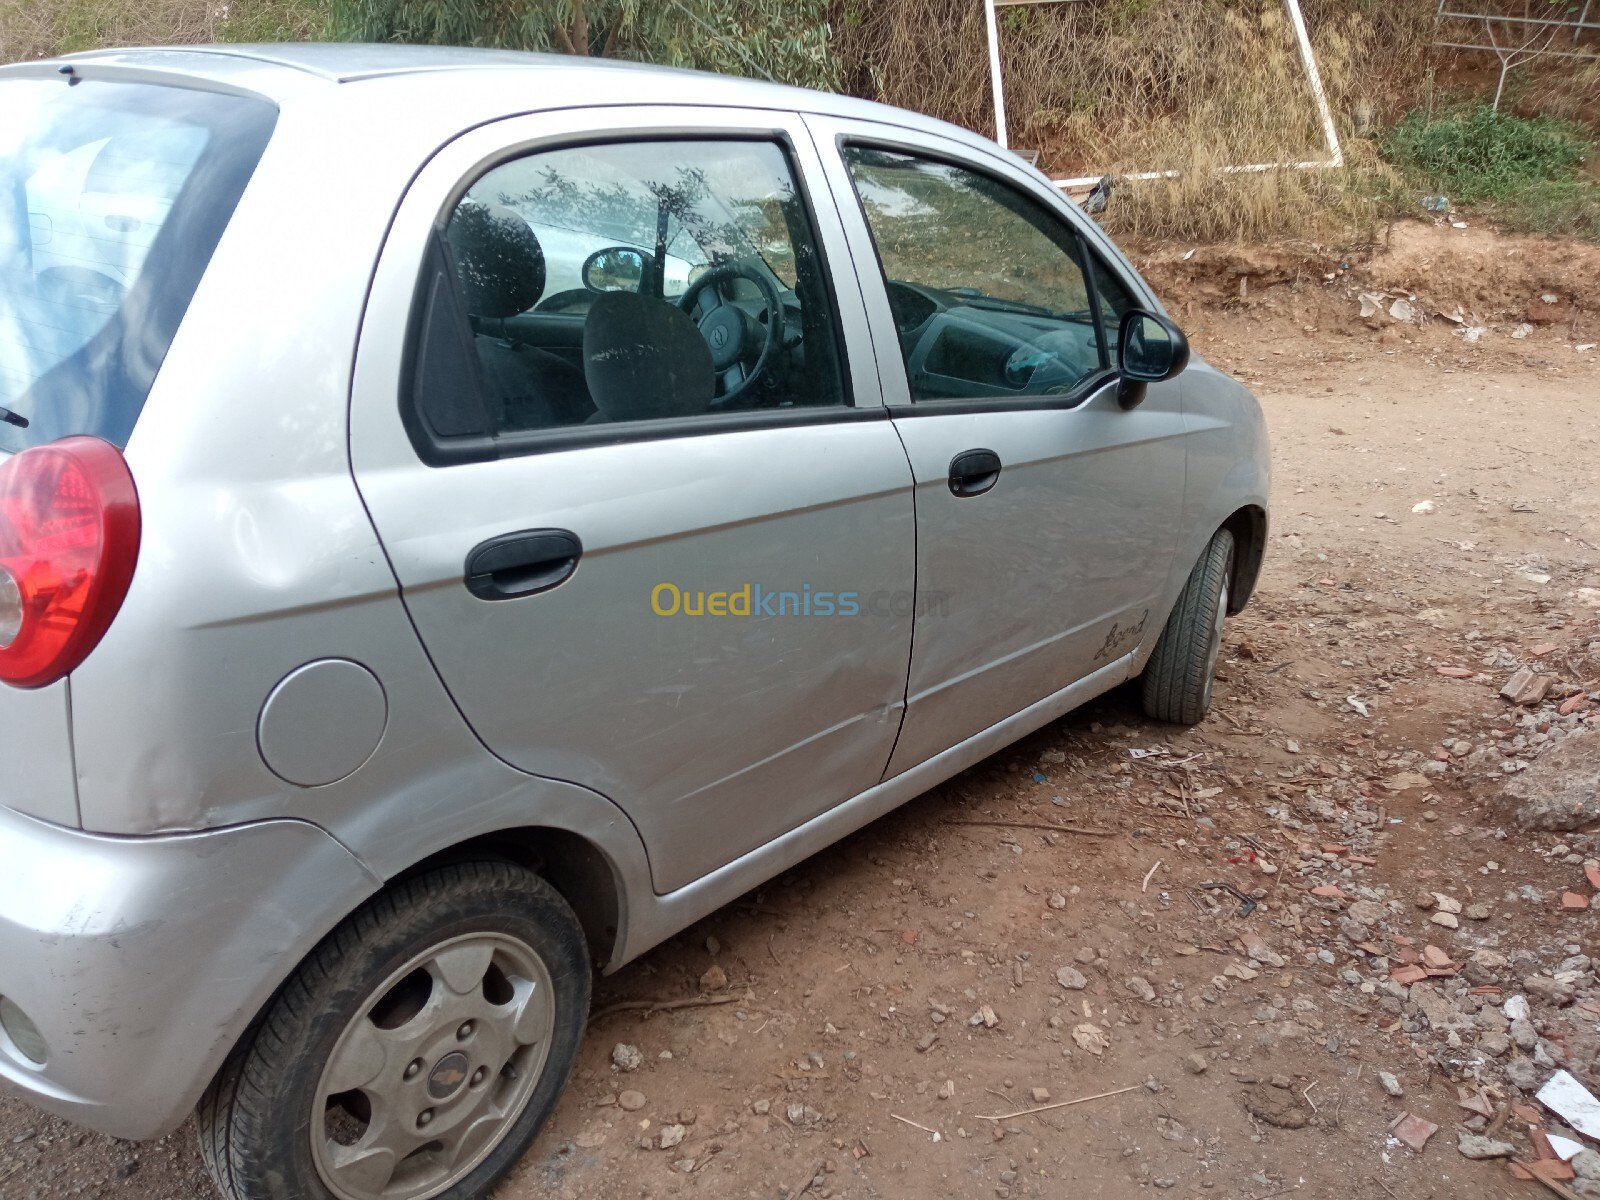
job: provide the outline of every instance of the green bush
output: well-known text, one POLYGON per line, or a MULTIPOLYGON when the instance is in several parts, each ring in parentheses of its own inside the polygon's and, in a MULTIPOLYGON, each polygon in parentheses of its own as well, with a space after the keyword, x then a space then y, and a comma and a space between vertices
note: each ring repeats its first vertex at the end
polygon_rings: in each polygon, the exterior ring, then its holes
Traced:
POLYGON ((1600 188, 1581 179, 1536 182, 1514 192, 1503 201, 1493 205, 1493 214, 1500 224, 1512 231, 1572 235, 1600 242, 1600 188))
POLYGON ((1384 151, 1391 162, 1416 177, 1418 181, 1458 202, 1507 201, 1535 185, 1572 180, 1588 147, 1581 129, 1550 117, 1523 118, 1482 106, 1429 118, 1419 110, 1410 114, 1385 138, 1384 151))

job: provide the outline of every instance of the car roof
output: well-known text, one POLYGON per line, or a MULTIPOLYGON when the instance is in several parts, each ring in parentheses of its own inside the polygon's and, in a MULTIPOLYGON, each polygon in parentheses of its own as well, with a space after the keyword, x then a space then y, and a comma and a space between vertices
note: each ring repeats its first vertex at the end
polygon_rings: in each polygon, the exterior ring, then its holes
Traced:
MULTIPOLYGON (((86 74, 100 67, 119 75, 178 76, 200 85, 251 90, 281 103, 307 98, 307 86, 336 85, 342 90, 378 80, 402 99, 414 98, 420 105, 447 96, 454 111, 470 108, 475 95, 481 98, 483 120, 510 112, 572 107, 574 95, 596 105, 637 104, 712 105, 797 111, 884 122, 972 139, 973 134, 928 117, 866 101, 769 82, 611 59, 468 47, 321 42, 311 43, 206 45, 93 50, 47 61, 51 70, 72 64, 86 74), (519 97, 513 108, 503 108, 509 93, 519 97)), ((36 74, 45 63, 36 62, 0 69, 0 77, 22 71, 36 74)))

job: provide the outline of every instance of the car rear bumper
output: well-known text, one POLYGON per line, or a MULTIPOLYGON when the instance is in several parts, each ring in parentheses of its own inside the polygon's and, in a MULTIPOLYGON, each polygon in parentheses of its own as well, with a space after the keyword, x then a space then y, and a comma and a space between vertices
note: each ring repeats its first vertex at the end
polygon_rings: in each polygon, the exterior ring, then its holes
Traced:
POLYGON ((334 838, 307 822, 275 821, 192 835, 119 839, 69 830, 0 808, 0 993, 32 1022, 47 1047, 43 1064, 32 1062, 0 1027, 0 1089, 96 1131, 128 1139, 151 1138, 172 1130, 189 1113, 239 1037, 306 953, 347 914, 380 888, 380 882, 334 838))

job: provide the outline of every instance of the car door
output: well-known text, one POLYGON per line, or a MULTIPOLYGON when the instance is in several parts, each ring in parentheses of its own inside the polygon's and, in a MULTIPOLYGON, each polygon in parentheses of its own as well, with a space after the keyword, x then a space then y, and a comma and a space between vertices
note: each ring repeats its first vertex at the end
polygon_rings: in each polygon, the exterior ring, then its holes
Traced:
POLYGON ((713 109, 611 108, 515 118, 465 134, 426 164, 403 201, 377 269, 356 363, 352 418, 353 467, 417 630, 461 712, 491 752, 524 771, 587 786, 620 804, 643 836, 658 893, 679 888, 877 783, 900 727, 910 648, 909 604, 872 611, 869 598, 913 593, 914 519, 909 467, 878 390, 861 298, 832 201, 814 208, 807 191, 820 163, 798 116, 713 109), (605 236, 631 249, 638 276, 624 287, 608 275, 588 303, 539 311, 549 274, 536 231, 554 225, 603 248, 605 236), (686 314, 660 262, 691 259, 700 294, 686 314), (557 320, 573 323, 562 344, 581 348, 582 368, 547 349, 557 320), (520 336, 518 318, 542 318, 544 346, 520 336), (829 264, 846 264, 836 289, 829 264))
POLYGON ((918 537, 918 603, 906 721, 889 770, 898 773, 1097 672, 1120 683, 1141 640, 1157 636, 1166 614, 1154 611, 1172 566, 1184 491, 1185 455, 1181 391, 1175 382, 1151 387, 1138 408, 1122 408, 1114 366, 1116 319, 1136 305, 1137 287, 1081 236, 1060 195, 1003 159, 957 143, 863 123, 809 118, 855 248, 890 409, 915 475, 918 537))

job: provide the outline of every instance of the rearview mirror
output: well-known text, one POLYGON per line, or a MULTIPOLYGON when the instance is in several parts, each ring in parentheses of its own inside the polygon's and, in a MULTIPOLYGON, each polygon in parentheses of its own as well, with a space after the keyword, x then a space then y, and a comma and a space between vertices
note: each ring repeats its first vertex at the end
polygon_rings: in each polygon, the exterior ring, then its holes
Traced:
POLYGON ((581 274, 585 287, 594 292, 640 292, 653 258, 644 252, 630 247, 610 247, 591 254, 583 265, 581 274))
POLYGON ((1118 369, 1123 381, 1119 398, 1124 408, 1131 408, 1144 401, 1146 385, 1173 379, 1186 368, 1190 352, 1186 336, 1170 321, 1153 313, 1136 309, 1127 313, 1120 326, 1118 369))

